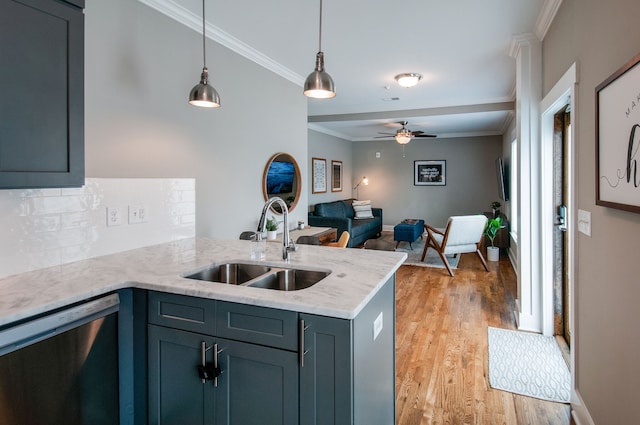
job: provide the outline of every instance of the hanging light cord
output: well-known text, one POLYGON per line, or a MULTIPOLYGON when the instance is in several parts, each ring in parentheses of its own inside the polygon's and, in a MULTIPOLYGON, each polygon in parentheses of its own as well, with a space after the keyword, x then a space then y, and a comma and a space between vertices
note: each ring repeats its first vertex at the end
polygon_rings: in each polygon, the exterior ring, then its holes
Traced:
POLYGON ((319 47, 318 51, 321 52, 322 50, 321 46, 322 34, 322 11, 323 9, 322 4, 322 0, 320 0, 320 4, 319 23, 319 47))
POLYGON ((202 25, 203 31, 202 29, 203 41, 203 68, 206 68, 206 47, 205 42, 206 44, 205 38, 206 40, 205 33, 205 0, 203 0, 202 3, 202 13, 203 19, 202 17, 203 22, 202 25))

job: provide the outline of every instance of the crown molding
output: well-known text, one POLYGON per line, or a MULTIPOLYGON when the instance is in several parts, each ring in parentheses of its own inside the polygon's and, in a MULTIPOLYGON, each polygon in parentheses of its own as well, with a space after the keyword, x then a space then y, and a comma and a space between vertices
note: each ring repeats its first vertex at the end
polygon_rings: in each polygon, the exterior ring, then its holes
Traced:
MULTIPOLYGON (((240 55, 265 68, 301 87, 303 86, 305 78, 277 62, 219 28, 207 22, 206 23, 206 37, 216 42, 240 55)), ((161 13, 195 31, 202 34, 202 17, 195 14, 181 6, 171 0, 137 0, 141 3, 161 13)))
POLYGON ((513 35, 512 40, 508 53, 510 57, 517 58, 521 50, 522 46, 531 46, 533 41, 539 43, 540 41, 536 35, 531 33, 524 33, 526 34, 513 35))
POLYGON ((558 10, 563 0, 546 0, 544 3, 535 25, 535 33, 539 40, 543 40, 550 26, 553 21, 558 10))

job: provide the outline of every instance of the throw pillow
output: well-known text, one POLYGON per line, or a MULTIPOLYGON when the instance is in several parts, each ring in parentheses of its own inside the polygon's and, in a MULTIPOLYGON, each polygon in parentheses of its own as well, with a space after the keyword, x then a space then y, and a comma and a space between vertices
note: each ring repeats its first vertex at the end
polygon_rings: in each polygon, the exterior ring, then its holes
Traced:
POLYGON ((369 219, 374 217, 372 213, 371 204, 370 199, 365 201, 353 201, 352 204, 355 214, 355 219, 369 219))

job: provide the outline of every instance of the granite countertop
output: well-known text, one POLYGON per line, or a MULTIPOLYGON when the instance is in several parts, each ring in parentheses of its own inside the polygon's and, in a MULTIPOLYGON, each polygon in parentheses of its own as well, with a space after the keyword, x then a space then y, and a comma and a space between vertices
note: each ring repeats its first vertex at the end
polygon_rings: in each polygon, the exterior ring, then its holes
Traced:
POLYGON ((267 244, 266 261, 250 261, 250 242, 237 240, 218 240, 207 238, 190 238, 94 258, 20 274, 0 279, 0 326, 117 290, 131 287, 282 309, 352 320, 408 257, 406 253, 356 249, 343 249, 299 244, 298 252, 292 252, 289 264, 282 261, 282 246, 278 244, 267 244), (290 292, 215 283, 183 278, 182 274, 202 268, 212 263, 227 262, 231 260, 288 267, 323 270, 331 270, 331 274, 310 288, 290 292))

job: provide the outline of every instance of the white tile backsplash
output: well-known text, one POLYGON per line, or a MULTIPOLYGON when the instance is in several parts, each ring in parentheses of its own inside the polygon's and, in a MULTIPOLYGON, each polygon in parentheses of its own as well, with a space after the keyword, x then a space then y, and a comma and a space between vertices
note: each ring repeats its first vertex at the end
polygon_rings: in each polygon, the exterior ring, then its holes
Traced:
POLYGON ((0 277, 141 247, 195 236, 195 179, 117 179, 87 178, 82 188, 52 189, 0 190, 0 277), (131 205, 146 207, 148 219, 145 223, 129 224, 127 208, 131 205), (121 206, 123 213, 123 225, 107 227, 106 210, 108 206, 121 206))

